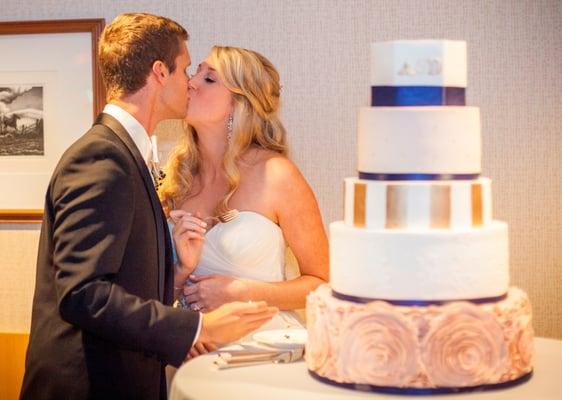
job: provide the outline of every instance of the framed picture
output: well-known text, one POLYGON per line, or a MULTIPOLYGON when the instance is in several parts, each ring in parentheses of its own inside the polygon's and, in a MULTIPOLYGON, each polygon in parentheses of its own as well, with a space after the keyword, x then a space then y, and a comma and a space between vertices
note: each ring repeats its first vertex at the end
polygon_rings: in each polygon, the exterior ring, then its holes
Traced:
POLYGON ((60 157, 66 148, 89 129, 96 115, 102 110, 105 103, 105 94, 98 65, 97 46, 104 24, 104 19, 81 19, 14 22, 0 22, 0 127, 0 186, 2 190, 0 197, 0 222, 41 222, 45 195, 50 177, 60 157))

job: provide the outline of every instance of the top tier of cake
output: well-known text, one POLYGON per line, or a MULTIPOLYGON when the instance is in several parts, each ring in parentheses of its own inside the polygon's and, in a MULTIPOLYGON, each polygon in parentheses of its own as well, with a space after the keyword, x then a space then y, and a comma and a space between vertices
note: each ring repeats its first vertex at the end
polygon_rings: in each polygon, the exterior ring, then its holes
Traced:
POLYGON ((359 114, 358 135, 358 166, 359 176, 365 179, 385 180, 434 179, 477 179, 481 170, 480 116, 478 107, 465 107, 465 92, 467 80, 466 43, 462 41, 436 40, 413 40, 376 43, 371 44, 371 107, 362 107, 359 114))
POLYGON ((371 63, 370 80, 371 86, 438 86, 467 88, 466 53, 466 42, 462 41, 440 40, 413 40, 411 41, 399 41, 377 42, 371 44, 371 63))
POLYGON ((371 106, 409 106, 432 105, 465 105, 465 90, 467 81, 466 62, 466 43, 462 41, 434 40, 417 40, 413 41, 396 41, 372 43, 371 52, 370 84, 372 89, 371 106))

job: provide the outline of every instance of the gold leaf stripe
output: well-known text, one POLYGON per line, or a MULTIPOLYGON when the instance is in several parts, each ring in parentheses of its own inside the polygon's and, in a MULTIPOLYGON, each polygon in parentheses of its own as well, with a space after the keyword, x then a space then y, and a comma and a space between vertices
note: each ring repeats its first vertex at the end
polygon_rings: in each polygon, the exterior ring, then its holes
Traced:
POLYGON ((471 192, 472 214, 472 226, 482 226, 483 222, 482 194, 482 187, 480 183, 474 183, 471 187, 471 192))
POLYGON ((408 187, 400 185, 389 185, 386 190, 386 218, 385 229, 398 229, 407 227, 407 193, 408 187))
POLYGON ((365 227, 366 223, 366 184, 362 183, 354 183, 354 226, 359 227, 365 227))
POLYGON ((449 185, 431 185, 431 196, 430 200, 431 208, 431 223, 430 221, 431 228, 449 228, 451 220, 451 191, 449 185))

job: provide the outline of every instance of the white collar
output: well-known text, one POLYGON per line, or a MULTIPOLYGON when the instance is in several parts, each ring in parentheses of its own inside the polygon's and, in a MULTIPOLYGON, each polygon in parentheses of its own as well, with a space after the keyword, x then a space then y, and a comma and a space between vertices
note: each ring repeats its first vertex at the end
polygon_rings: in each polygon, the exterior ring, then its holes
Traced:
POLYGON ((107 104, 104 108, 103 112, 115 118, 123 126, 130 136, 147 164, 152 160, 158 163, 158 157, 156 143, 156 135, 149 136, 146 130, 138 120, 125 110, 119 106, 114 104, 107 104))

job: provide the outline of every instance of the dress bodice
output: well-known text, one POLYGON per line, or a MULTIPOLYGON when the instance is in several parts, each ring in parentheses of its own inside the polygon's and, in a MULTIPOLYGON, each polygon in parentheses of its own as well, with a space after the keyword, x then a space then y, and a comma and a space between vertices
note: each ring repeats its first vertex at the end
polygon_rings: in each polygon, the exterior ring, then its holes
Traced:
POLYGON ((240 211, 236 218, 226 223, 219 223, 213 227, 206 233, 206 237, 199 263, 194 272, 195 275, 219 274, 235 276, 250 279, 273 282, 285 280, 285 259, 286 243, 281 228, 268 218, 254 211, 240 211))
MULTIPOLYGON (((219 223, 207 231, 199 262, 193 274, 198 275, 218 274, 268 282, 279 282, 287 279, 286 270, 293 273, 299 267, 291 264, 297 261, 292 257, 288 257, 287 246, 281 228, 268 218, 261 214, 253 211, 239 211, 238 215, 231 221, 224 223, 219 223), (287 260, 291 265, 287 266, 287 260)), ((282 311, 270 321, 261 327, 260 330, 302 327, 302 318, 293 311, 282 311)))

